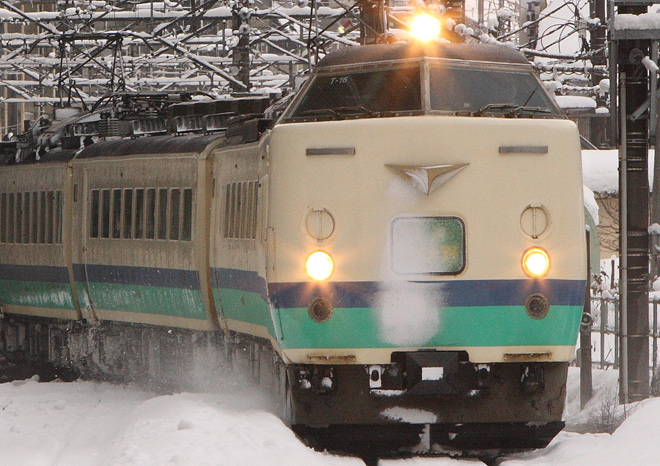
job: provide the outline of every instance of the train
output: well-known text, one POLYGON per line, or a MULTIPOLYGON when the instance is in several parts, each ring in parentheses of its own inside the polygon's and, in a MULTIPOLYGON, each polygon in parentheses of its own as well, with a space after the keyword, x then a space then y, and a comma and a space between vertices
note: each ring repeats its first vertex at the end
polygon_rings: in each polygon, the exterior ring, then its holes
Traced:
POLYGON ((216 357, 243 368, 277 396, 281 418, 313 446, 343 450, 414 452, 509 450, 544 447, 562 428, 567 375, 582 315, 588 278, 579 135, 575 124, 564 117, 524 56, 506 46, 400 42, 342 49, 325 56, 299 91, 284 101, 250 97, 201 101, 167 95, 117 96, 89 114, 73 116, 35 132, 34 146, 0 166, 0 349, 99 376, 162 379, 216 357))

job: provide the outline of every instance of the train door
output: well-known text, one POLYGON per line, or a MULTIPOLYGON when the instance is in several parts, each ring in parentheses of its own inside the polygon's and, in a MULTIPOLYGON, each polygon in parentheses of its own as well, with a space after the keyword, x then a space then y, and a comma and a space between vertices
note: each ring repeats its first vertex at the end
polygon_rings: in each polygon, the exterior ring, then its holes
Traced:
POLYGON ((94 321, 98 320, 95 313, 94 302, 91 295, 90 284, 88 273, 88 258, 89 244, 90 212, 95 209, 97 211, 99 207, 97 198, 95 207, 94 201, 91 197, 91 193, 89 181, 90 177, 89 168, 83 168, 83 182, 82 193, 80 194, 81 208, 81 226, 80 230, 81 258, 80 271, 78 280, 82 280, 78 289, 81 296, 80 305, 83 316, 89 320, 94 321))

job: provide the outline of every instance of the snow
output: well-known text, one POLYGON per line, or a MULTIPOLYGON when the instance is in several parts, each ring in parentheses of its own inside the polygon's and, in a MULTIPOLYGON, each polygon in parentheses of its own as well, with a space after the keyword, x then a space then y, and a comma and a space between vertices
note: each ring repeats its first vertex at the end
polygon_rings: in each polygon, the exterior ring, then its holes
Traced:
POLYGON ((560 108, 565 109, 573 109, 577 108, 590 109, 595 109, 597 106, 596 101, 590 97, 583 96, 579 96, 557 95, 555 99, 560 108))
POLYGON ((592 218, 595 224, 598 225, 599 217, 598 213, 599 209, 598 205, 595 200, 594 192, 586 186, 583 186, 583 190, 584 204, 592 218))
POLYGON ((637 15, 629 14, 618 14, 614 16, 613 27, 616 30, 643 30, 660 29, 660 13, 645 13, 637 15))
POLYGON ((586 464, 596 464, 600 466, 619 466, 625 464, 644 466, 657 465, 660 457, 660 430, 657 425, 657 420, 660 415, 660 398, 653 398, 645 401, 634 407, 634 411, 618 429, 612 434, 581 434, 566 432, 561 432, 545 450, 524 454, 518 459, 513 459, 502 462, 501 466, 533 465, 537 466, 544 465, 582 466, 586 464))
MULTIPOLYGON (((302 444, 269 409, 267 399, 258 390, 239 384, 222 384, 215 390, 198 393, 157 394, 137 388, 81 381, 40 383, 36 379, 0 384, 0 464, 39 466, 74 465, 80 466, 123 465, 157 466, 168 465, 204 466, 209 465, 249 466, 256 465, 363 465, 359 459, 316 452, 302 444)), ((561 432, 546 449, 507 456, 500 464, 504 466, 537 465, 610 465, 633 464, 637 466, 656 465, 660 454, 660 430, 657 425, 660 414, 660 397, 625 407, 627 418, 613 434, 561 432)), ((579 368, 569 368, 567 403, 565 414, 567 426, 574 429, 584 423, 601 419, 612 413, 623 413, 625 408, 616 404, 617 372, 593 370, 594 396, 583 411, 579 409, 579 368)), ((457 465, 484 464, 473 459, 433 458, 410 458, 397 460, 380 460, 380 466, 457 465)), ((412 409, 391 410, 383 414, 387 417, 432 422, 427 413, 412 409)))
POLYGON ((411 423, 433 423, 437 422, 437 417, 435 414, 421 410, 397 407, 399 408, 389 408, 382 412, 381 415, 389 419, 411 423))
POLYGON ((658 69, 658 65, 648 56, 646 56, 642 59, 642 63, 647 69, 650 73, 657 73, 659 68, 658 69))
POLYGON ((39 383, 36 379, 0 384, 0 465, 56 466, 138 465, 143 466, 182 465, 198 466, 225 465, 355 465, 362 464, 360 460, 316 452, 302 444, 295 436, 274 414, 270 413, 264 396, 257 391, 246 387, 214 393, 183 393, 163 396, 138 389, 90 382, 57 383, 39 383))
POLYGON ((618 150, 582 150, 582 158, 583 180, 584 185, 593 192, 604 193, 614 193, 618 192, 618 173, 619 157, 618 150))
MULTIPOLYGON (((585 186, 595 193, 606 193, 613 194, 618 192, 618 179, 619 153, 617 149, 611 150, 582 150, 582 158, 583 180, 585 186)), ((654 149, 650 149, 648 155, 648 173, 649 187, 653 186, 654 149)))
POLYGON ((437 309, 440 305, 441 298, 428 291, 428 287, 423 283, 418 283, 403 281, 390 280, 384 282, 377 294, 376 300, 377 316, 381 338, 388 343, 399 346, 422 346, 440 330, 442 323, 437 309))

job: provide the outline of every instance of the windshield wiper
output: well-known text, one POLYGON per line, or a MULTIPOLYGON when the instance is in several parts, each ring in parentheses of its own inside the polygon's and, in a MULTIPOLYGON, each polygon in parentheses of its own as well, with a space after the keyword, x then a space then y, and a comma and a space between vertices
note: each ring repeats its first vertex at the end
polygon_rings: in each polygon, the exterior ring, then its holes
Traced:
POLYGON ((493 113, 498 112, 503 113, 505 117, 514 117, 525 113, 530 114, 535 114, 540 113, 547 114, 552 112, 549 109, 540 107, 534 107, 508 103, 501 103, 497 104, 488 104, 472 114, 475 116, 482 116, 486 113, 493 113))
POLYGON ((336 107, 332 109, 339 114, 366 114, 369 116, 373 115, 373 112, 367 108, 361 105, 354 106, 350 106, 336 107))
POLYGON ((332 109, 328 108, 323 108, 319 109, 311 109, 300 112, 293 117, 314 116, 324 116, 339 117, 340 113, 332 109))
POLYGON ((492 103, 484 106, 477 111, 473 113, 473 116, 481 116, 488 112, 503 112, 511 110, 515 110, 520 107, 519 105, 510 103, 492 103))
POLYGON ((531 114, 539 114, 537 113, 548 114, 552 112, 549 109, 540 107, 524 106, 520 106, 507 114, 507 116, 514 116, 526 113, 531 114))

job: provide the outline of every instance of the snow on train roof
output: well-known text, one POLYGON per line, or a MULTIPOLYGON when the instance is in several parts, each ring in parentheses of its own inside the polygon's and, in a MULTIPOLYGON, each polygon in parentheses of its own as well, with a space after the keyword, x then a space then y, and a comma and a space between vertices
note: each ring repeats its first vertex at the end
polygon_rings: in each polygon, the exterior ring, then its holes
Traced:
POLYGON ((317 68, 332 66, 371 63, 384 61, 408 59, 425 57, 490 62, 528 64, 528 60, 517 50, 500 45, 440 43, 424 44, 411 44, 404 42, 399 42, 394 44, 381 44, 356 47, 348 47, 327 55, 318 63, 317 68))
POLYGON ((79 159, 108 156, 126 156, 131 155, 154 154, 195 153, 202 153, 210 144, 219 139, 225 139, 225 133, 215 133, 217 134, 203 135, 198 134, 188 135, 174 135, 143 137, 134 139, 122 139, 102 141, 98 142, 87 147, 81 151, 77 158, 79 159))

